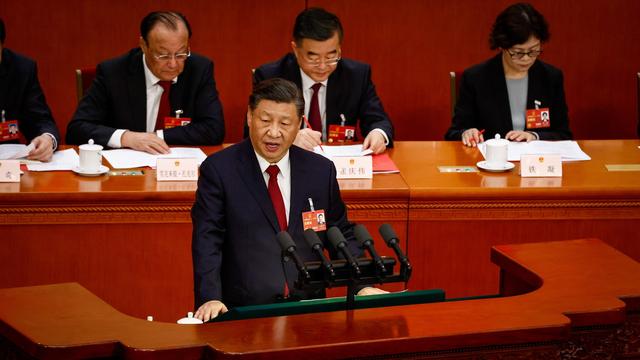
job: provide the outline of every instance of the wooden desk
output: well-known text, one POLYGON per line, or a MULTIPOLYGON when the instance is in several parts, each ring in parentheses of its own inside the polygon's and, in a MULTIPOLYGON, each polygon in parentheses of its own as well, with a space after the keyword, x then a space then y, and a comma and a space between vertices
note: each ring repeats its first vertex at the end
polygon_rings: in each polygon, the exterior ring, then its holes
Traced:
MULTIPOLYGON (((151 315, 160 320, 173 321, 181 317, 193 307, 193 282, 191 252, 191 222, 190 213, 197 184, 193 182, 155 182, 155 170, 148 169, 143 176, 119 176, 81 177, 69 171, 53 172, 25 172, 19 184, 0 184, 0 288, 67 282, 77 282, 125 313, 140 317, 151 315)), ((401 239, 406 239, 409 189, 399 174, 378 176, 369 181, 351 180, 340 182, 343 198, 347 205, 350 220, 366 224, 382 250, 383 242, 377 234, 376 227, 385 222, 392 223, 401 239)), ((220 146, 204 148, 207 155, 219 150, 220 146)))
MULTIPOLYGON (((352 221, 365 223, 375 237, 377 248, 388 254, 375 228, 384 222, 392 223, 401 239, 410 239, 406 246, 414 269, 410 289, 442 288, 452 297, 498 293, 498 268, 484 256, 494 244, 598 237, 635 259, 640 259, 640 172, 607 172, 604 164, 640 163, 640 140, 580 141, 581 147, 594 159, 586 162, 565 163, 563 179, 522 179, 517 174, 518 168, 509 173, 485 173, 443 174, 438 172, 437 165, 473 165, 482 158, 477 150, 462 147, 458 142, 397 142, 390 154, 403 174, 376 175, 372 181, 341 181, 340 186, 352 221)), ((123 312, 140 317, 151 315, 160 320, 176 320, 192 307, 191 233, 190 210, 194 199, 195 183, 156 183, 154 170, 149 170, 145 176, 84 178, 69 172, 25 173, 20 184, 0 184, 0 288, 64 282, 78 282, 123 312)), ((220 147, 205 148, 207 153, 218 151, 220 147)))
POLYGON ((244 320, 193 326, 145 321, 124 315, 77 284, 61 284, 0 290, 0 353, 18 358, 26 353, 37 358, 61 358, 118 357, 134 359, 178 358, 301 359, 365 358, 396 355, 396 359, 437 358, 455 359, 562 358, 592 354, 609 355, 613 358, 640 356, 640 264, 598 240, 584 240, 497 246, 491 253, 492 260, 501 268, 505 294, 522 294, 517 296, 393 307, 244 320))
POLYGON ((608 172, 604 164, 640 164, 640 140, 608 140, 603 141, 578 141, 583 150, 592 157, 591 161, 564 163, 562 179, 522 178, 518 175, 519 162, 513 171, 505 173, 439 173, 437 165, 473 166, 483 158, 478 150, 464 147, 458 142, 397 142, 391 153, 410 189, 409 224, 409 253, 411 261, 419 268, 414 271, 410 285, 411 289, 443 288, 449 296, 455 297, 498 293, 498 268, 482 256, 492 245, 512 243, 598 237, 636 260, 640 258, 640 172, 608 172))

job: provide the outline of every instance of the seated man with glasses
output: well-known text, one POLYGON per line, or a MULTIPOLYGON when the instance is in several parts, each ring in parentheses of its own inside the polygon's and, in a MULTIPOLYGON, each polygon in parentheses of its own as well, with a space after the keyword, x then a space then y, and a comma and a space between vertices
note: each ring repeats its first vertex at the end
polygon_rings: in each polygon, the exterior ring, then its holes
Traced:
POLYGON ((80 102, 67 130, 66 141, 71 144, 84 144, 91 138, 98 144, 112 148, 130 148, 155 154, 169 152, 168 145, 219 145, 224 139, 224 123, 222 109, 215 83, 213 63, 207 58, 190 52, 191 27, 182 14, 174 12, 152 12, 143 19, 140 26, 140 46, 117 58, 106 61, 98 65, 94 82, 80 102), (173 126, 174 122, 164 120, 173 116, 184 118, 179 123, 186 123, 182 126, 173 126))
POLYGON ((573 138, 569 127, 568 112, 563 85, 563 75, 560 70, 537 59, 542 53, 542 44, 550 38, 547 23, 543 16, 529 4, 519 3, 510 6, 497 16, 490 37, 491 49, 500 49, 499 53, 490 60, 465 70, 461 78, 458 97, 451 126, 445 135, 445 140, 461 140, 465 146, 475 146, 486 138, 494 138, 496 134, 511 141, 553 140, 564 140, 573 138))
POLYGON ((343 125, 356 127, 358 121, 364 140, 364 147, 376 153, 383 153, 387 146, 392 146, 393 128, 390 120, 383 108, 382 103, 376 93, 371 77, 371 70, 369 65, 341 57, 341 44, 343 36, 343 29, 339 20, 335 15, 319 8, 310 8, 297 15, 293 31, 292 52, 275 62, 263 65, 256 69, 254 76, 256 82, 271 78, 278 77, 293 81, 302 91, 305 102, 305 112, 308 122, 296 137, 294 144, 309 150, 327 140, 331 126, 343 125))

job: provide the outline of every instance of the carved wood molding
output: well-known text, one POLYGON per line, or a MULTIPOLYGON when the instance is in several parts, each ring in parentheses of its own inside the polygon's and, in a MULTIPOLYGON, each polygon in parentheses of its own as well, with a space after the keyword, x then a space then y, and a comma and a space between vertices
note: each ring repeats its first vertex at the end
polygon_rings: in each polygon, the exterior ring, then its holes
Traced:
POLYGON ((587 201, 545 202, 539 201, 531 202, 472 202, 432 202, 410 203, 409 220, 462 220, 466 219, 479 220, 507 220, 512 219, 545 220, 554 219, 558 220, 595 219, 640 219, 640 202, 618 201, 587 201))
POLYGON ((407 221, 408 213, 408 205, 406 202, 400 203, 348 203, 347 206, 349 220, 361 222, 364 221, 407 221))
POLYGON ((191 223, 190 213, 191 205, 137 205, 82 206, 78 205, 45 207, 0 207, 0 224, 92 224, 125 223, 191 223))
MULTIPOLYGON (((0 224, 99 224, 122 223, 190 223, 191 202, 187 204, 111 205, 100 206, 93 204, 88 205, 40 206, 0 207, 0 224)), ((350 220, 392 221, 397 220, 407 221, 408 204, 400 202, 363 203, 347 204, 350 220)))
POLYGON ((511 202, 507 201, 495 201, 487 200, 485 201, 468 201, 460 202, 442 201, 410 202, 409 208, 418 210, 423 209, 480 209, 484 208, 501 209, 536 208, 640 208, 640 201, 617 201, 613 200, 605 201, 583 201, 577 200, 555 201, 540 201, 536 200, 516 201, 511 202))

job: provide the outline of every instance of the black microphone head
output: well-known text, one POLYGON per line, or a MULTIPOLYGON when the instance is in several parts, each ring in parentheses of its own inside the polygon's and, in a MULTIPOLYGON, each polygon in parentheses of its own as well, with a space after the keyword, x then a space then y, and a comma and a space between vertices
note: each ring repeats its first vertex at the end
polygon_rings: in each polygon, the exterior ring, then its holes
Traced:
POLYGON ((379 232, 383 238, 386 244, 389 246, 392 240, 397 241, 397 236, 391 225, 384 223, 386 224, 382 224, 379 228, 379 232))
POLYGON ((288 252, 292 247, 295 251, 296 246, 295 243, 291 237, 288 232, 284 231, 279 232, 276 237, 278 242, 280 246, 283 251, 288 252))
POLYGON ((354 233, 355 237, 361 245, 365 245, 367 242, 372 245, 373 245, 373 241, 372 237, 365 226, 361 224, 357 224, 354 228, 354 233))
POLYGON ((314 230, 310 228, 304 231, 304 236, 305 240, 309 246, 313 249, 317 248, 322 249, 323 247, 322 241, 320 239, 317 234, 314 230))
POLYGON ((332 226, 332 227, 328 229, 327 234, 328 240, 337 251, 338 249, 346 244, 346 240, 343 235, 340 231, 336 226, 332 226))

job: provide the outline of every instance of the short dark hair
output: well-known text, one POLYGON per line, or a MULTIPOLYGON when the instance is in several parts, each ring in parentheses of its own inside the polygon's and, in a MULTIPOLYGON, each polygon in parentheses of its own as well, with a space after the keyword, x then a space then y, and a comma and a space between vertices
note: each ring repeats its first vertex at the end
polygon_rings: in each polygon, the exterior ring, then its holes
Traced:
POLYGON ((302 117, 304 110, 304 101, 300 91, 293 82, 280 78, 271 78, 260 82, 254 86, 252 93, 249 97, 249 108, 253 111, 256 109, 260 101, 265 100, 269 100, 278 103, 293 103, 296 107, 298 119, 302 117))
POLYGON ((339 19, 337 16, 321 8, 310 8, 301 12, 296 18, 293 30, 293 38, 296 44, 299 45, 303 39, 310 39, 318 41, 324 41, 330 39, 336 32, 338 33, 339 41, 342 42, 343 34, 343 29, 339 19))
POLYGON ((191 28, 185 16, 179 12, 167 11, 157 11, 147 14, 142 20, 140 26, 140 34, 146 43, 148 44, 148 34, 157 23, 162 23, 168 28, 174 30, 178 30, 178 22, 182 22, 185 26, 188 32, 188 37, 191 38, 192 34, 191 28))
POLYGON ((525 3, 517 3, 508 7, 498 15, 492 28, 489 41, 491 50, 499 48, 508 49, 515 45, 525 43, 532 35, 539 39, 543 43, 549 40, 550 36, 548 28, 548 24, 542 14, 537 11, 531 4, 525 3))
POLYGON ((4 44, 4 43, 6 36, 5 26, 4 22, 2 18, 0 18, 0 44, 4 44))

